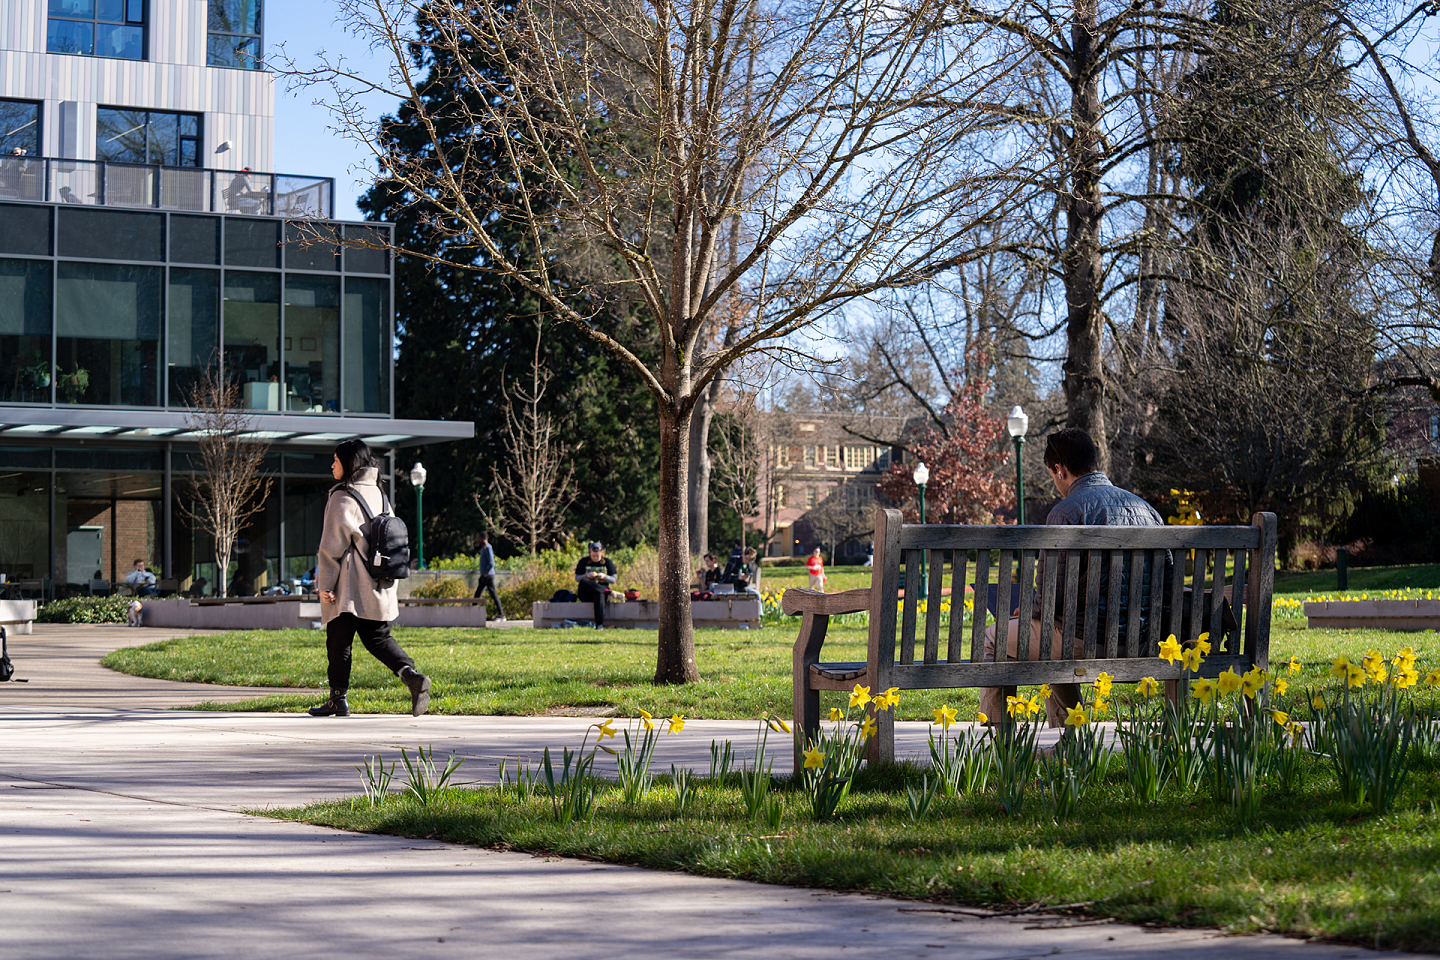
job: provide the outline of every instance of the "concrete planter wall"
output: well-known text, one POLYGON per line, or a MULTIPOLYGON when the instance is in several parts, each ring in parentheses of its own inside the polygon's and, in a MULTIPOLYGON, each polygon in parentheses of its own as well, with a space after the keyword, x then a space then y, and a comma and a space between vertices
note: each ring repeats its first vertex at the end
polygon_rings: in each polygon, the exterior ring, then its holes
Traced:
POLYGON ((0 600, 0 625, 4 626, 8 635, 26 635, 32 633, 32 624, 36 617, 38 602, 34 600, 0 600))
POLYGON ((1383 629, 1405 631, 1440 630, 1440 600, 1358 600, 1354 601, 1336 601, 1308 602, 1304 604, 1308 625, 1311 629, 1383 629))
MULTIPOLYGON (((183 598, 144 600, 142 607, 142 625, 148 627, 235 630, 283 629, 310 628, 321 619, 321 604, 317 601, 281 601, 269 603, 237 603, 196 605, 183 598)), ((477 604, 454 605, 440 604, 406 605, 402 604, 395 625, 410 627, 485 627, 485 606, 477 604)))
MULTIPOLYGON (((755 628, 760 627, 760 600, 753 595, 707 601, 691 601, 692 618, 696 627, 755 628)), ((659 630, 659 604, 655 601, 642 600, 612 603, 607 606, 605 616, 606 625, 627 628, 659 630)), ((593 621, 594 605, 588 602, 560 603, 542 601, 532 604, 532 620, 536 628, 562 627, 564 621, 593 621)))

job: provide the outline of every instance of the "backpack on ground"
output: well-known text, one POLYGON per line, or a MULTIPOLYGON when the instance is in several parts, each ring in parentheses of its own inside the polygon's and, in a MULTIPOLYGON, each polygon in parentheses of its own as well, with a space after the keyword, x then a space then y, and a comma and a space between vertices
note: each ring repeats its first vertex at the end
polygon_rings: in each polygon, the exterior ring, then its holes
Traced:
POLYGON ((0 682, 9 681, 12 677, 14 673, 14 666, 8 655, 8 647, 6 643, 6 631, 4 627, 0 625, 0 682))
POLYGON ((380 514, 372 514, 364 499, 357 494, 353 488, 345 487, 346 491, 359 504, 366 519, 362 529, 365 542, 364 566, 375 581, 385 587, 397 580, 409 578, 409 557, 408 530, 404 522, 393 514, 390 503, 382 490, 382 510, 380 514))

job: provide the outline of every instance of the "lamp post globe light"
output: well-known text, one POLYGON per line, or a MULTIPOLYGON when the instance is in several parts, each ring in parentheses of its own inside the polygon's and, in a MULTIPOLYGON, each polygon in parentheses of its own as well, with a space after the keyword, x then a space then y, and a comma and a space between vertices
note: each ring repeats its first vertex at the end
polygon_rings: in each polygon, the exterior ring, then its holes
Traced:
MULTIPOLYGON (((922 525, 926 523, 925 494, 929 476, 929 469, 923 462, 919 462, 913 473, 913 478, 919 490, 919 499, 920 521, 922 525)), ((928 563, 922 563, 920 588, 922 597, 928 596, 928 563)))
POLYGON ((1013 408, 1007 419, 1007 429, 1015 444, 1016 469, 1017 477, 1016 484, 1017 506, 1018 510, 1017 517, 1018 524, 1022 525, 1026 524, 1023 488, 1023 474, 1022 451, 1028 426, 1028 417, 1018 403, 1013 408))
POLYGON ((420 570, 425 568, 423 549, 423 493, 427 472, 421 462, 417 461, 409 473, 410 479, 416 490, 417 498, 417 552, 415 568, 420 570))

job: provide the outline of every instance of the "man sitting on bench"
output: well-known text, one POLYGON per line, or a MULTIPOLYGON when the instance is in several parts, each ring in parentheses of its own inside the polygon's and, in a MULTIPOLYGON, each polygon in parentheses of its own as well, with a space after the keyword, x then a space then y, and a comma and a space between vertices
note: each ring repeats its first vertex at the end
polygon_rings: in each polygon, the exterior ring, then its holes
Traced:
MULTIPOLYGON (((1142 498, 1114 486, 1098 468, 1098 450, 1089 435, 1079 428, 1066 428, 1048 436, 1043 460, 1062 499, 1047 515, 1046 525, 1164 526, 1159 513, 1142 498)), ((1078 684, 1055 684, 1046 707, 1050 727, 1062 727, 1069 708, 1079 705, 1080 693, 1078 684)), ((1006 697, 1015 694, 1014 687, 982 687, 980 709, 993 722, 1002 723, 1006 715, 1006 697)), ((1121 597, 1127 596, 1134 578, 1140 580, 1142 610, 1149 611, 1151 582, 1160 582, 1162 573, 1151 572, 1148 562, 1143 571, 1123 570, 1120 589, 1121 597)), ((1018 659, 1018 609, 1013 611, 1008 626, 1008 659, 1018 659)), ((1057 623, 1052 626, 1052 659, 1065 658, 1062 627, 1057 623)), ((985 631, 985 660, 994 661, 997 629, 993 624, 985 631)), ((1038 618, 1032 621, 1030 659, 1038 659, 1041 628, 1038 618)), ((1078 601, 1084 605, 1086 576, 1093 572, 1081 567, 1078 601)), ((1058 585, 1066 583, 1065 554, 1058 558, 1058 585)), ((1083 639, 1075 639, 1073 657, 1084 658, 1083 639)), ((1103 586, 1108 580, 1105 570, 1092 573, 1102 577, 1101 605, 1108 602, 1103 586)), ((1121 606, 1121 637, 1126 633, 1126 608, 1121 606)), ((1041 562, 1036 569, 1037 586, 1043 582, 1044 566, 1041 562)), ((1084 610, 1077 614, 1077 624, 1084 624, 1084 610)), ((1086 558, 1077 552, 1077 557, 1082 563, 1086 558)))

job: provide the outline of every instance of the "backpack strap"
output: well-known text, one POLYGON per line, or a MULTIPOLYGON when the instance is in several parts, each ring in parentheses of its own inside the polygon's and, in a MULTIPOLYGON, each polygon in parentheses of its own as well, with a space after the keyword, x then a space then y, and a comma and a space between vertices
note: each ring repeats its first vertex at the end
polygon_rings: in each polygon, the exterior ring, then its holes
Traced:
MULTIPOLYGON (((346 486, 344 489, 360 506, 367 522, 374 520, 374 515, 364 501, 352 487, 346 486)), ((388 513, 388 503, 385 499, 382 490, 382 505, 387 508, 382 510, 382 513, 388 513)))

